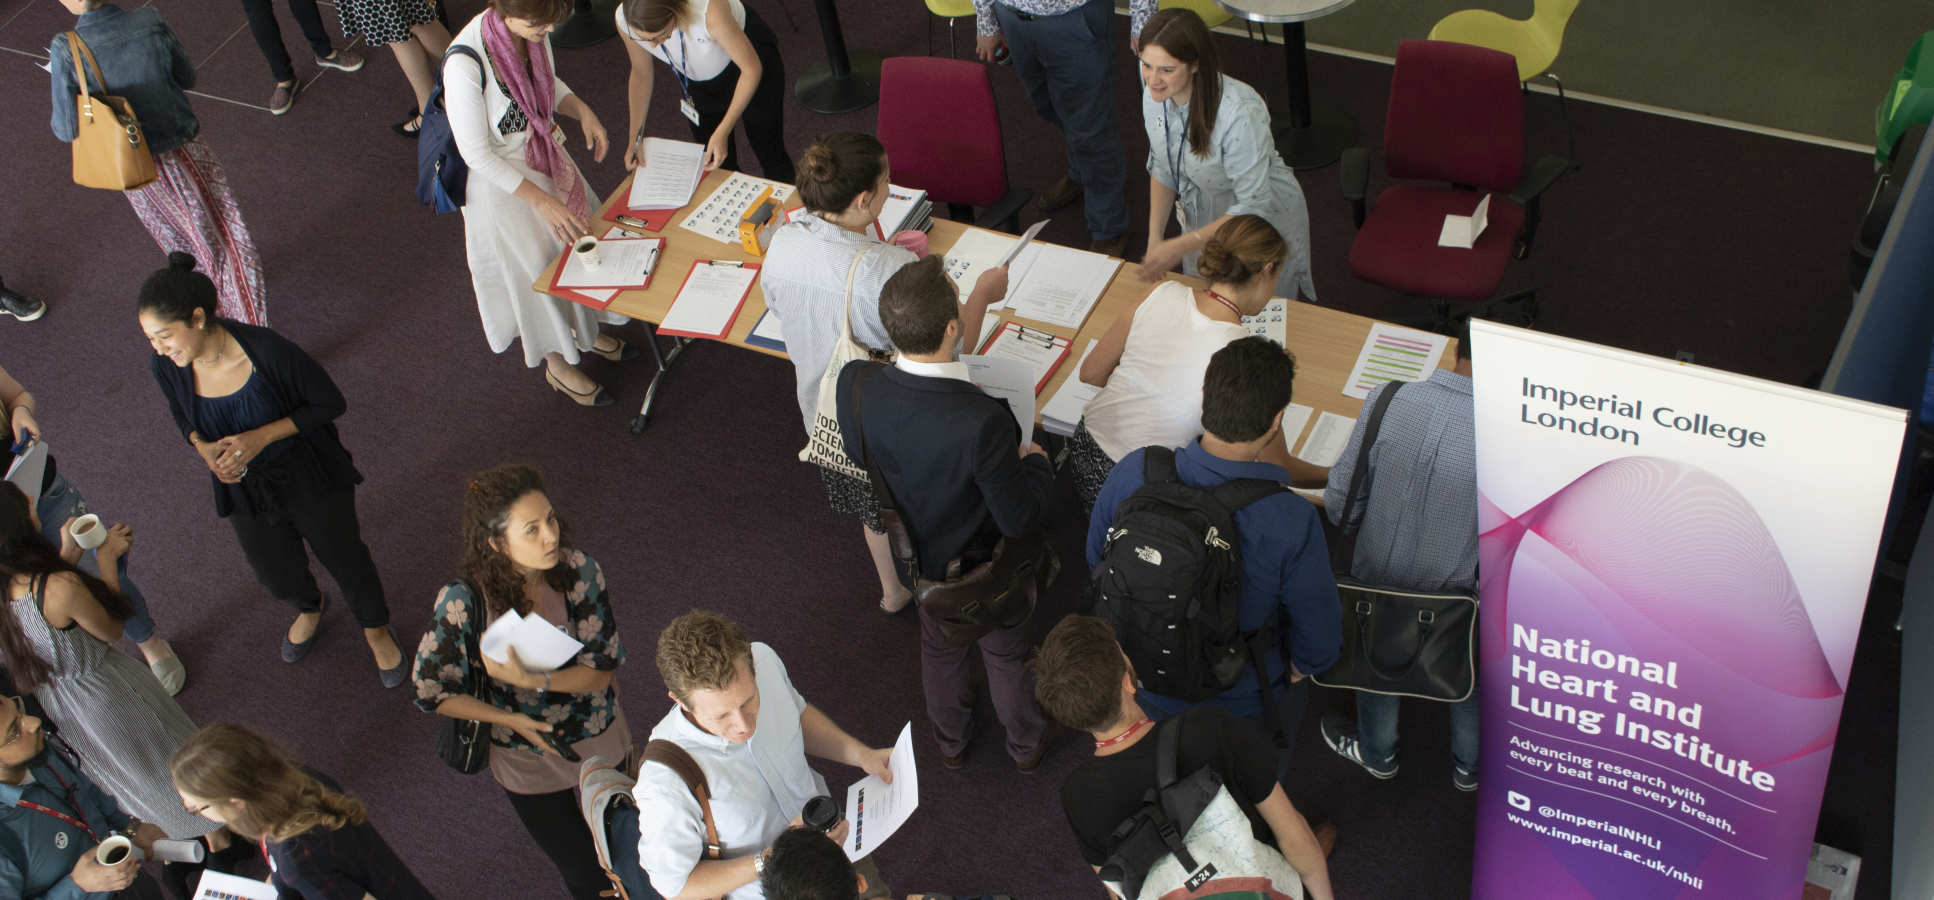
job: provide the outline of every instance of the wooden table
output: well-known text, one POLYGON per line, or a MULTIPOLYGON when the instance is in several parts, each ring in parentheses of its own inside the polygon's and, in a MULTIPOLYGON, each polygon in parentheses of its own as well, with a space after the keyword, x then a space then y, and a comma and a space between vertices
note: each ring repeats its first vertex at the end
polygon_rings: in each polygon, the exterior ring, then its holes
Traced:
MULTIPOLYGON (((1286 315, 1286 345, 1298 361, 1294 401, 1316 409, 1355 419, 1362 402, 1340 393, 1374 321, 1370 318, 1293 300, 1286 315)), ((609 310, 651 324, 663 321, 691 265, 699 258, 759 261, 736 244, 722 244, 682 229, 682 211, 657 235, 667 238, 650 289, 623 292, 609 305, 609 310)), ((1037 412, 1068 378, 1074 377, 1085 342, 1103 335, 1117 317, 1146 295, 1154 285, 1139 280, 1134 263, 1123 263, 1079 331, 1024 319, 1032 327, 1075 339, 1071 350, 1038 397, 1037 412)), ((755 282, 724 343, 754 352, 783 358, 784 354, 746 343, 746 339, 766 309, 760 282, 755 282)), ((654 330, 651 350, 660 363, 639 415, 632 420, 632 433, 643 431, 661 377, 688 339, 681 339, 670 354, 659 354, 654 330)), ((929 235, 931 251, 944 253, 970 226, 935 217, 929 235)), ((726 178, 726 174, 716 170, 706 176, 693 196, 701 201, 726 178)), ((532 287, 547 293, 556 267, 564 262, 562 252, 532 287)), ((629 179, 606 200, 606 208, 620 201, 629 191, 629 179)), ((1453 342, 1438 363, 1448 369, 1454 361, 1453 342)), ((1202 280, 1172 273, 1168 278, 1198 286, 1202 280)), ((602 234, 610 224, 598 218, 594 231, 602 234)), ((1000 310, 1002 320, 1016 318, 1010 310, 1000 310)))

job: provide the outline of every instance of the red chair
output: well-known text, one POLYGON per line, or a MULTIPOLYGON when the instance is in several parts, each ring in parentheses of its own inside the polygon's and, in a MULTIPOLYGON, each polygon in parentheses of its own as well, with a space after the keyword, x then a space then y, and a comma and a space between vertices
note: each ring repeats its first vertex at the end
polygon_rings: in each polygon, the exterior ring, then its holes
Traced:
POLYGON ((1031 189, 1009 187, 1005 166, 1002 133, 986 68, 980 62, 924 57, 887 58, 882 65, 877 135, 888 151, 892 179, 895 184, 926 190, 932 202, 949 204, 949 218, 1013 232, 1018 230, 1020 209, 1031 199, 1031 189), (981 209, 977 220, 972 209, 981 209))
POLYGON ((1381 191, 1373 208, 1366 208, 1369 150, 1360 147, 1344 151, 1341 163, 1343 194, 1352 204, 1359 232, 1348 257, 1352 272, 1361 279, 1433 301, 1436 328, 1449 330, 1449 301, 1518 303, 1528 325, 1537 313, 1535 291, 1526 290, 1493 300, 1511 257, 1526 258, 1540 219, 1540 196, 1570 165, 1563 157, 1545 156, 1526 172, 1521 88, 1514 57, 1498 51, 1450 41, 1403 41, 1397 54, 1385 127, 1384 164, 1389 177, 1437 184, 1396 184, 1381 191), (1438 240, 1446 215, 1470 215, 1485 192, 1492 193, 1487 226, 1471 249, 1439 247, 1438 240))

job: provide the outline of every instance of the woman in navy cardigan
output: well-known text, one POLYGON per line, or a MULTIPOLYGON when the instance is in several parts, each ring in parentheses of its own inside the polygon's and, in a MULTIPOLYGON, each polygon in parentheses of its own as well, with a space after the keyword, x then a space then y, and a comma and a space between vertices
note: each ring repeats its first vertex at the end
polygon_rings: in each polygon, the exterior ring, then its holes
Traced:
POLYGON ((329 375, 302 349, 270 329, 217 317, 215 285, 194 270, 194 257, 178 252, 169 255, 169 266, 152 274, 142 286, 139 301, 139 323, 156 355, 151 366, 179 430, 211 472, 217 515, 229 520, 260 584, 299 612, 280 648, 285 662, 298 662, 314 645, 327 603, 308 567, 305 543, 335 580, 365 636, 386 688, 404 681, 407 661, 395 642, 381 580, 361 535, 354 504, 355 485, 362 480, 332 421, 346 410, 346 401, 329 375))

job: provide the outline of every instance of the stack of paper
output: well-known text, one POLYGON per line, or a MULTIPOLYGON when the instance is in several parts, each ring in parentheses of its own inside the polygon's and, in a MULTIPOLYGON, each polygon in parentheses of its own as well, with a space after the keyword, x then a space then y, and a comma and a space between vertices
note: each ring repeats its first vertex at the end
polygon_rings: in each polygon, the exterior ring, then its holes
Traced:
POLYGON ((641 162, 633 178, 626 205, 633 210, 673 209, 685 206, 690 200, 703 175, 705 147, 697 143, 646 137, 641 144, 641 162))
POLYGON ((1105 255, 1037 241, 1029 245, 1010 267, 1010 289, 1006 299, 1016 315, 1052 325, 1078 330, 1115 275, 1122 261, 1105 255), (1016 269, 1024 271, 1016 282, 1016 269))
POLYGON ((926 231, 931 223, 932 202, 927 198, 927 191, 890 185, 888 198, 874 224, 877 236, 886 241, 893 235, 906 230, 926 231))
POLYGON ((1032 436, 1036 398, 1033 369, 1027 362, 1012 358, 969 354, 960 356, 960 361, 969 367, 972 382, 989 395, 1007 402, 1022 432, 1021 446, 1025 447, 1033 440, 1032 436))
POLYGON ((1325 411, 1318 414, 1316 422, 1303 446, 1296 456, 1304 461, 1320 467, 1332 467, 1337 461, 1346 447, 1356 420, 1325 411))
POLYGON ((508 661, 507 649, 515 649, 520 662, 528 672, 552 672, 569 663, 583 649, 583 644, 536 614, 521 616, 512 608, 489 625, 481 636, 479 646, 485 655, 501 663, 508 661))
POLYGON ((1102 388, 1088 384, 1080 379, 1080 368, 1095 348, 1097 341, 1091 338, 1083 349, 1080 360, 1041 411, 1043 430, 1065 437, 1072 435, 1084 412, 1086 406, 1102 388))
POLYGON ((1036 376, 1034 389, 1036 393, 1043 389, 1056 368, 1067 355, 1070 348, 1070 340, 1010 321, 983 340, 980 351, 982 355, 1015 359, 1025 363, 1036 376))
POLYGON ((1266 337, 1281 345, 1286 345, 1286 332, 1287 300, 1283 298, 1273 298, 1261 312, 1254 316, 1242 317, 1242 325, 1252 335, 1266 337))

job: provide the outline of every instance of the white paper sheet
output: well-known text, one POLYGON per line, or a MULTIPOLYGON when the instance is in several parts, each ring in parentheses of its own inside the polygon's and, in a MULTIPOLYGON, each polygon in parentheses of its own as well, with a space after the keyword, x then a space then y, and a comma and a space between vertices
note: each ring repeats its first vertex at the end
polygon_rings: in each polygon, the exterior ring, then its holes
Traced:
POLYGON ((643 139, 641 147, 641 164, 636 171, 627 200, 629 209, 668 209, 682 207, 689 203, 696 188, 702 178, 705 147, 698 143, 648 137, 643 139))
POLYGON ((1273 298, 1261 312, 1254 316, 1242 317, 1242 324, 1249 334, 1268 338, 1280 345, 1286 344, 1286 322, 1288 301, 1284 298, 1273 298))
POLYGON ((210 869, 204 869, 200 877, 197 890, 191 900, 278 900, 278 892, 270 883, 244 878, 210 869))
POLYGON ((729 327, 759 270, 754 267, 697 262, 659 326, 661 330, 708 335, 722 335, 729 327))
POLYGON ((1361 400, 1377 385, 1390 381, 1417 381, 1425 379, 1436 369, 1450 338, 1446 336, 1378 322, 1373 324, 1354 366, 1346 380, 1342 395, 1361 400))
POLYGON ((1026 249, 1050 220, 1044 219, 1027 228, 1015 243, 1000 260, 997 265, 1003 266, 1010 265, 1019 254, 1026 249))
POLYGON ((679 223, 681 228, 722 243, 739 245, 739 222, 763 190, 771 187, 773 199, 783 205, 794 189, 789 185, 734 172, 679 223))
POLYGON ((849 825, 844 849, 850 860, 857 860, 872 853, 904 824, 919 805, 919 779, 913 747, 910 721, 899 734, 887 765, 893 779, 890 784, 870 774, 848 788, 845 812, 849 825))
POLYGON ((973 346, 965 345, 963 336, 963 343, 958 349, 958 353, 965 354, 977 352, 978 348, 985 346, 1002 326, 1002 321, 998 312, 987 312, 983 318, 981 327, 976 336, 973 346))
MULTIPOLYGON (((47 443, 43 440, 34 440, 18 455, 14 456, 5 476, 5 480, 16 485, 26 497, 30 508, 37 502, 45 477, 45 469, 49 454, 47 443)), ((10 447, 16 435, 9 435, 5 438, 10 447)))
POLYGON ((1084 346, 1075 366, 1042 409, 1041 416, 1044 430, 1066 437, 1071 436, 1087 405, 1102 388, 1081 381, 1079 374, 1081 366, 1093 351, 1098 341, 1091 338, 1084 346))
MULTIPOLYGON (((970 293, 981 274, 988 269, 997 267, 1015 243, 1012 237, 994 232, 970 228, 962 234, 944 256, 944 266, 949 275, 953 277, 963 298, 970 293)), ((1025 265, 1033 259, 1029 256, 1009 266, 1009 296, 1025 272, 1025 265)), ((1008 300, 1004 296, 1000 302, 992 305, 989 309, 1000 309, 1008 300)))
MULTIPOLYGON (((1035 241, 1016 261, 1027 260, 1030 255, 1034 256, 1018 283, 1011 287, 1007 299, 1017 315, 1044 323, 1078 330, 1118 269, 1120 261, 1104 255, 1035 241)), ((1010 279, 1015 278, 1010 267, 1010 279)))
POLYGON ((1010 323, 994 333, 992 343, 983 342, 983 351, 985 355, 1019 360, 1028 366, 1034 378, 1034 385, 1041 386, 1065 354, 1069 342, 1048 332, 1027 328, 1017 323, 1010 323))
POLYGON ((1470 249, 1481 235, 1487 224, 1490 195, 1487 193, 1480 201, 1471 216, 1446 215, 1438 241, 1439 246, 1453 248, 1470 249))
POLYGON ((1318 416, 1315 425, 1296 457, 1317 466, 1324 467, 1333 466, 1346 446, 1355 423, 1353 419, 1325 411, 1318 416))
POLYGON ((1032 442, 1036 398, 1033 388, 1035 381, 1032 368, 1024 361, 1010 358, 964 353, 959 360, 969 366, 972 382, 991 396, 1007 401, 1022 431, 1020 445, 1024 448, 1032 442))
POLYGON ((523 667, 530 672, 548 672, 557 670, 574 659, 584 645, 538 615, 521 616, 514 609, 508 610, 488 627, 479 638, 480 651, 500 663, 509 661, 505 648, 514 648, 523 667))
POLYGON ((1286 447, 1295 448, 1314 411, 1313 408, 1292 402, 1285 409, 1282 421, 1282 429, 1286 447))
POLYGON ((576 251, 568 252, 557 282, 558 286, 575 290, 585 287, 598 288, 625 288, 642 286, 647 280, 659 257, 663 239, 630 237, 614 239, 600 239, 597 251, 600 261, 595 269, 587 267, 576 251))
POLYGON ((748 342, 770 347, 784 353, 784 342, 781 320, 769 307, 747 337, 748 342))

